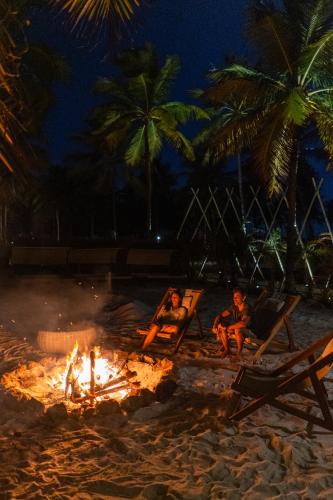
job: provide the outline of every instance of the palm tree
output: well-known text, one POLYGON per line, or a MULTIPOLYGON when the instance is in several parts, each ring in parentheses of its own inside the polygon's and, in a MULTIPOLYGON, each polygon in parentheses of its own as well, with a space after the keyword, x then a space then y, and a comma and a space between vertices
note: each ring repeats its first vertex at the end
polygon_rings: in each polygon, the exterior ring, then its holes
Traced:
MULTIPOLYGON (((194 96, 202 99, 212 107, 208 109, 211 120, 209 125, 201 130, 193 142, 194 146, 204 145, 210 142, 211 138, 214 138, 216 133, 230 124, 241 119, 247 114, 248 110, 246 104, 242 98, 237 99, 232 95, 228 102, 224 97, 221 101, 215 87, 205 92, 201 90, 197 90, 193 92, 194 96)), ((244 234, 246 233, 245 209, 242 162, 241 151, 236 154, 237 168, 237 175, 240 204, 241 221, 244 234)), ((204 164, 212 165, 217 158, 212 155, 209 147, 204 156, 204 164)))
POLYGON ((22 55, 28 49, 20 37, 22 25, 18 19, 17 8, 8 0, 0 0, 0 68, 0 165, 12 172, 14 164, 19 165, 22 163, 21 137, 24 131, 24 127, 19 119, 22 109, 22 89, 19 81, 20 67, 20 59, 22 55), (14 40, 14 32, 16 36, 16 40, 14 40))
POLYGON ((96 85, 96 90, 109 96, 109 102, 95 111, 93 118, 96 124, 96 134, 104 136, 111 152, 122 150, 125 162, 131 166, 142 165, 146 174, 147 190, 147 230, 149 235, 152 230, 152 163, 159 156, 164 140, 183 153, 188 160, 194 160, 194 155, 191 143, 178 128, 191 119, 208 118, 208 114, 199 107, 181 102, 167 100, 174 80, 180 69, 180 64, 177 57, 168 56, 162 66, 158 63, 155 51, 149 46, 142 49, 125 51, 117 61, 121 74, 118 78, 104 79, 99 80, 96 85))
MULTIPOLYGON (((0 0, 0 131, 0 167, 6 168, 11 172, 19 173, 23 165, 27 164, 27 158, 23 156, 26 150, 25 134, 30 125, 30 112, 29 101, 26 97, 24 85, 21 80, 21 59, 28 52, 29 48, 26 33, 26 28, 29 24, 27 13, 32 4, 29 0, 0 0)), ((112 27, 118 29, 119 22, 123 24, 133 16, 136 8, 140 6, 141 0, 50 0, 48 5, 53 5, 67 12, 74 28, 81 29, 83 23, 87 22, 90 27, 100 26, 103 21, 109 20, 112 27)), ((36 1, 33 6, 43 7, 46 2, 36 1)))
POLYGON ((135 8, 139 7, 142 2, 139 0, 50 0, 50 4, 53 4, 68 13, 71 19, 74 29, 83 23, 88 22, 98 25, 105 20, 110 20, 113 26, 119 21, 124 22, 129 21, 134 14, 135 8))
POLYGON ((220 101, 229 100, 233 96, 244 103, 245 113, 213 133, 208 140, 208 150, 211 155, 218 158, 236 154, 245 148, 249 148, 254 156, 258 173, 267 184, 269 196, 273 196, 287 187, 288 213, 286 269, 286 290, 295 289, 294 270, 297 237, 296 228, 296 198, 298 167, 304 135, 311 126, 315 128, 329 159, 329 167, 333 159, 333 6, 331 0, 256 0, 250 11, 248 33, 258 52, 260 64, 255 67, 235 63, 224 69, 211 73, 214 83, 208 91, 210 96, 216 95, 220 101))

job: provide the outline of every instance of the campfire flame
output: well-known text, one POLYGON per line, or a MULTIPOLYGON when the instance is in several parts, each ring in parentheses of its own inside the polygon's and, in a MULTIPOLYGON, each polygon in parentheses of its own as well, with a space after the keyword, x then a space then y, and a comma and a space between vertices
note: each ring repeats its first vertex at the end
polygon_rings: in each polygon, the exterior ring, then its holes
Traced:
POLYGON ((102 357, 99 346, 94 348, 93 354, 79 353, 79 347, 76 340, 73 350, 67 356, 65 369, 55 380, 53 377, 52 384, 56 387, 60 387, 63 391, 66 399, 69 399, 73 402, 82 402, 89 399, 96 401, 100 401, 104 399, 111 399, 121 400, 128 396, 130 391, 126 377, 120 377, 120 372, 119 367, 112 365, 108 359, 102 357), (94 366, 92 369, 92 358, 94 361, 94 366), (92 386, 94 387, 93 395, 91 392, 92 386), (95 377, 92 384, 92 376, 95 377))

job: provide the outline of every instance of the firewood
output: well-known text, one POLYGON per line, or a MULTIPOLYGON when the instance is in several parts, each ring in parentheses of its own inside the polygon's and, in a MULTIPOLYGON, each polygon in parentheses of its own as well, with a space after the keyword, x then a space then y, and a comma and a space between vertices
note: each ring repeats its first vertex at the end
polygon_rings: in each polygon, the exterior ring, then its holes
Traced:
POLYGON ((65 398, 67 399, 68 394, 68 390, 71 384, 72 384, 72 379, 73 365, 71 362, 69 365, 68 371, 66 377, 65 394, 65 398))
POLYGON ((94 404, 95 400, 95 353, 93 349, 90 353, 90 403, 91 405, 94 404))

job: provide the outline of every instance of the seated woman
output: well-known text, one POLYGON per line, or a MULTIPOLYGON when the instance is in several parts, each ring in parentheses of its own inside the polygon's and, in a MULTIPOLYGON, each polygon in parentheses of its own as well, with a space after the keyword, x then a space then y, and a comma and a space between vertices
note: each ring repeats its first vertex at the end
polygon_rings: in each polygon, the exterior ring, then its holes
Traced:
POLYGON ((176 289, 170 294, 170 299, 166 305, 162 307, 157 316, 156 320, 151 325, 148 333, 142 345, 142 349, 146 349, 156 337, 157 333, 161 331, 169 333, 178 333, 180 329, 183 325, 186 319, 187 313, 187 308, 182 305, 182 295, 180 289, 176 289))
POLYGON ((230 340, 229 335, 234 333, 237 345, 237 357, 239 357, 242 351, 243 345, 243 334, 250 326, 252 312, 251 311, 251 307, 247 302, 245 292, 240 288, 235 288, 233 291, 233 304, 223 311, 215 318, 212 330, 215 333, 222 344, 224 349, 222 356, 225 357, 230 355, 230 340))

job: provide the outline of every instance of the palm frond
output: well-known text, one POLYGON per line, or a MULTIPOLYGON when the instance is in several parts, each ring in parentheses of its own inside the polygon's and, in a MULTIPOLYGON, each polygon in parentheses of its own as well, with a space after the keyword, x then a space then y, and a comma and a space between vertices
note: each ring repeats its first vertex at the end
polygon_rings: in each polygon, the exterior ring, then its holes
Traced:
POLYGON ((21 29, 21 25, 19 21, 18 9, 10 2, 6 0, 0 0, 0 7, 0 105, 0 165, 11 172, 15 169, 17 172, 21 170, 26 160, 23 161, 24 150, 26 145, 22 139, 25 131, 25 127, 23 121, 27 114, 22 88, 20 82, 20 62, 22 54, 26 49, 26 47, 19 49, 12 35, 12 32, 19 33, 21 29))
POLYGON ((301 59, 301 66, 302 70, 301 77, 301 85, 304 86, 309 79, 311 82, 311 72, 315 70, 316 67, 321 66, 331 59, 333 55, 333 28, 324 34, 319 40, 309 46, 306 51, 303 52, 301 59))
POLYGON ((105 140, 107 144, 108 148, 111 153, 119 153, 124 147, 125 142, 128 137, 129 128, 128 124, 126 124, 122 126, 119 126, 113 130, 108 132, 105 136, 105 140))
POLYGON ((158 128, 154 122, 153 120, 150 120, 147 127, 148 139, 150 155, 150 159, 153 160, 158 156, 161 150, 162 146, 162 142, 160 134, 158 128))
POLYGON ((301 2, 292 2, 297 10, 295 18, 298 16, 303 21, 303 46, 304 48, 318 39, 328 30, 332 29, 333 21, 333 6, 331 0, 317 0, 314 2, 311 0, 304 0, 301 2))
POLYGON ((311 105, 307 97, 304 93, 301 88, 292 88, 285 101, 282 105, 284 105, 284 117, 287 122, 291 122, 298 126, 302 126, 311 113, 311 105))
POLYGON ((178 57, 174 56, 171 56, 166 59, 165 63, 160 70, 158 76, 154 79, 154 83, 152 91, 152 97, 153 103, 157 103, 161 102, 168 97, 172 85, 179 73, 180 69, 180 61, 178 57))
POLYGON ((122 22, 126 22, 133 16, 135 8, 140 6, 140 0, 52 0, 53 4, 60 9, 68 12, 72 20, 73 26, 75 28, 83 21, 87 20, 93 23, 99 23, 107 19, 116 20, 119 18, 122 22))
POLYGON ((248 113, 237 120, 231 120, 222 127, 212 131, 208 141, 207 148, 206 161, 212 161, 216 162, 228 156, 232 156, 237 154, 245 148, 249 147, 252 145, 255 138, 260 131, 262 122, 266 112, 256 109, 251 109, 248 113))
POLYGON ((137 76, 143 73, 151 78, 157 78, 160 70, 158 59, 155 49, 151 44, 145 44, 145 47, 127 49, 121 52, 115 59, 115 64, 120 70, 125 79, 137 76))
POLYGON ((292 123, 285 120, 285 111, 278 107, 274 107, 267 115, 263 121, 261 130, 254 141, 253 148, 254 155, 256 162, 256 169, 259 175, 264 181, 268 182, 268 189, 270 196, 281 192, 283 183, 289 171, 293 145, 293 134, 294 126, 292 123))
POLYGON ((115 79, 101 78, 97 80, 94 86, 94 92, 102 94, 107 94, 111 102, 115 102, 123 105, 127 108, 129 106, 135 107, 136 105, 131 98, 127 90, 127 83, 122 82, 115 79))
POLYGON ((144 141, 145 127, 143 126, 138 129, 134 135, 127 150, 125 154, 125 160, 128 165, 133 166, 140 164, 144 156, 145 148, 144 141))
POLYGON ((217 71, 215 75, 211 75, 212 80, 216 79, 215 85, 207 89, 203 96, 204 101, 207 101, 213 105, 217 106, 234 99, 238 101, 240 97, 245 102, 247 101, 249 106, 254 106, 261 101, 262 105, 268 96, 270 100, 275 100, 280 92, 285 92, 286 86, 282 79, 273 79, 270 75, 245 66, 234 65, 221 71, 217 71))
POLYGON ((324 149, 328 156, 329 161, 327 169, 332 171, 333 167, 333 139, 332 141, 333 135, 333 109, 331 113, 327 113, 321 112, 316 113, 315 118, 318 131, 323 144, 324 149))
POLYGON ((178 150, 181 151, 185 158, 191 161, 194 161, 195 157, 192 145, 190 141, 178 130, 170 129, 162 124, 160 124, 160 129, 165 139, 178 150))
POLYGON ((291 31, 284 11, 279 8, 277 2, 257 0, 251 7, 249 11, 247 33, 249 38, 260 52, 263 66, 271 67, 271 61, 274 60, 276 72, 286 71, 290 74, 293 74, 293 61, 298 55, 298 48, 294 41, 298 38, 295 36, 296 26, 291 31))
POLYGON ((200 120, 202 119, 209 120, 210 116, 208 112, 204 109, 198 106, 184 103, 177 101, 173 101, 166 103, 159 106, 159 109, 165 111, 173 116, 178 123, 183 124, 191 120, 200 120))

